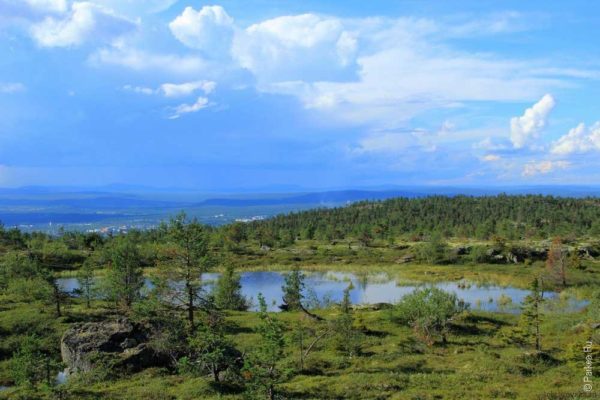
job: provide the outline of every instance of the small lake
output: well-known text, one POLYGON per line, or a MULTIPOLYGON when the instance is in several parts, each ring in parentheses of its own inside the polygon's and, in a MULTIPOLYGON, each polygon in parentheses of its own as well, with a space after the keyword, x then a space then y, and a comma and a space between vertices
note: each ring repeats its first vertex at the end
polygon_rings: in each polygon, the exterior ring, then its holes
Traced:
MULTIPOLYGON (((360 275, 344 272, 305 272, 305 300, 309 305, 319 303, 325 305, 342 300, 344 289, 352 285, 350 296, 353 304, 395 303, 405 295, 425 284, 400 282, 387 274, 360 275)), ((488 311, 516 312, 530 291, 509 286, 483 285, 461 281, 457 282, 443 282, 430 284, 446 291, 455 293, 458 297, 470 305, 471 309, 478 309, 488 311)), ((286 272, 259 272, 253 271, 241 273, 242 294, 252 301, 252 311, 257 309, 257 294, 262 293, 271 311, 279 311, 278 305, 282 303, 282 288, 286 272)), ((80 288, 77 278, 60 278, 58 282, 63 291, 72 292, 80 288)), ((563 299, 559 308, 569 311, 579 309, 588 303, 571 299, 563 299)), ((209 291, 219 277, 218 273, 202 274, 205 282, 204 290, 209 291)), ((559 300, 559 293, 547 292, 544 298, 559 300)), ((145 287, 152 288, 152 283, 147 279, 145 287)))

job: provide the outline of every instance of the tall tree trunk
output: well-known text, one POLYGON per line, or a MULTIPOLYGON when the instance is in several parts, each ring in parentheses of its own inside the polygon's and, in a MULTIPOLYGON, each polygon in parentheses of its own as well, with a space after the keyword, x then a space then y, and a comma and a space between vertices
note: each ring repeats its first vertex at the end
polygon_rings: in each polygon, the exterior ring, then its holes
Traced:
POLYGON ((188 284, 188 302, 187 307, 188 317, 188 321, 190 325, 190 332, 193 333, 195 332, 194 311, 194 291, 192 286, 188 284))
POLYGON ((53 284, 54 296, 55 299, 56 313, 59 318, 62 314, 61 315, 60 298, 60 291, 55 281, 53 284))

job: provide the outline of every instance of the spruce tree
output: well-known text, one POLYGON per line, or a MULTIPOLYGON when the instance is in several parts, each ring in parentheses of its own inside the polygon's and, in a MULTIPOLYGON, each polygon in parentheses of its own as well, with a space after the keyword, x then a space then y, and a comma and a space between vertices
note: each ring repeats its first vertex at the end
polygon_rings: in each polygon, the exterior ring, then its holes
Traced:
POLYGON ((260 335, 260 340, 254 351, 246 359, 243 374, 248 380, 251 391, 265 395, 268 400, 275 399, 277 384, 283 380, 284 374, 281 368, 280 363, 284 356, 284 351, 285 345, 283 324, 273 316, 267 313, 267 305, 263 295, 259 292, 258 297, 260 310, 259 312, 260 322, 255 331, 260 335))
POLYGON ((104 281, 105 289, 109 298, 129 312, 134 302, 140 299, 141 293, 140 292, 144 284, 144 279, 139 250, 136 242, 128 235, 115 238, 112 243, 107 249, 108 267, 108 271, 104 281))
POLYGON ((282 286, 283 296, 283 303, 282 309, 288 311, 297 311, 303 309, 302 303, 303 297, 304 282, 305 276, 296 266, 290 273, 286 275, 284 286, 282 286))
POLYGON ((534 344, 535 350, 541 351, 541 331, 540 327, 542 320, 542 305, 544 300, 542 288, 538 278, 535 278, 532 282, 530 287, 531 293, 526 297, 522 306, 522 310, 520 322, 521 328, 525 336, 526 341, 534 344))
POLYGON ((245 297, 241 294, 241 289, 240 276, 235 270, 232 264, 228 264, 216 283, 214 290, 214 297, 215 303, 218 308, 227 310, 244 311, 248 309, 248 302, 245 297))

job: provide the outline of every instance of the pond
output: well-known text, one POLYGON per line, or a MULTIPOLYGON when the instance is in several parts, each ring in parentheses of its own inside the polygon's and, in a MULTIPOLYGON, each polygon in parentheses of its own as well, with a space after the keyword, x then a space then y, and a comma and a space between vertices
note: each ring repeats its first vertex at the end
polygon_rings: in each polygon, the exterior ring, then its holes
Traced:
MULTIPOLYGON (((306 272, 304 296, 307 302, 325 304, 341 301, 344 289, 351 285, 350 297, 353 304, 395 303, 405 295, 424 284, 402 282, 387 274, 373 274, 367 275, 344 272, 330 272, 306 272)), ((518 312, 519 307, 530 291, 509 286, 487 285, 480 285, 463 281, 443 282, 429 284, 449 292, 453 292, 473 309, 489 311, 518 312)), ((278 311, 286 272, 267 272, 253 271, 241 273, 242 294, 252 301, 252 311, 257 309, 257 294, 262 293, 271 311, 278 311)), ((63 291, 72 292, 80 288, 77 278, 60 278, 59 284, 63 291)), ((586 302, 567 298, 560 306, 566 311, 576 310, 584 306, 586 302)), ((209 273, 202 275, 205 285, 204 290, 209 291, 219 277, 219 273, 209 273)), ((551 299, 559 300, 559 293, 547 292, 544 297, 551 299)), ((151 289, 152 283, 146 279, 146 286, 151 289)))

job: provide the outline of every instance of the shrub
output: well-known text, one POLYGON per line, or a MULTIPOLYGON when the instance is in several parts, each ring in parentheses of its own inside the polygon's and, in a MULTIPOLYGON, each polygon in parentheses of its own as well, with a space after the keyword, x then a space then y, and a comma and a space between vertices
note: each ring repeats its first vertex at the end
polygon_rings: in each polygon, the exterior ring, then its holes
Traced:
POLYGON ((391 311, 393 320, 400 323, 405 323, 411 326, 419 338, 429 345, 433 344, 435 340, 435 336, 441 336, 444 345, 447 340, 448 326, 451 320, 457 315, 467 309, 467 305, 454 294, 446 292, 435 287, 429 287, 415 290, 410 294, 405 296, 391 311))

